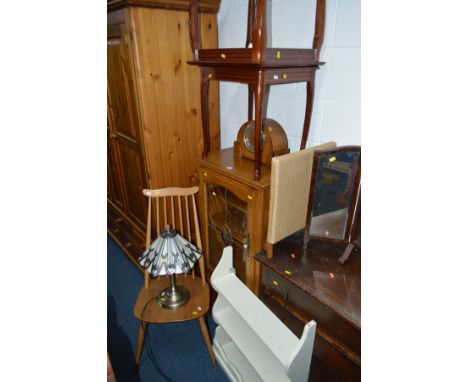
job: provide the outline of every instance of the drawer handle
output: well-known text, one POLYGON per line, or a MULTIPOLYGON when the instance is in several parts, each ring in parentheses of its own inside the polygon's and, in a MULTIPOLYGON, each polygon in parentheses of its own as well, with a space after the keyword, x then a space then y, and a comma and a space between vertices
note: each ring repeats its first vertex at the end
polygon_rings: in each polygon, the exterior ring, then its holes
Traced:
POLYGON ((272 281, 273 285, 277 286, 280 284, 275 280, 272 281))

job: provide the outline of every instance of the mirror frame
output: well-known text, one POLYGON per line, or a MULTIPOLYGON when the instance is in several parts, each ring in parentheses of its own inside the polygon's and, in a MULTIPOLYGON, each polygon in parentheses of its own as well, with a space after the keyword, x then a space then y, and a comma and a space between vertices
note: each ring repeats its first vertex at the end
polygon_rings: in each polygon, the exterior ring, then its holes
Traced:
POLYGON ((361 146, 342 146, 333 149, 317 150, 314 153, 313 165, 311 177, 309 196, 306 219, 306 223, 303 240, 304 244, 304 249, 305 251, 311 238, 315 239, 331 241, 341 243, 349 243, 356 242, 357 238, 358 228, 360 224, 360 210, 361 188, 361 146), (342 239, 320 236, 310 235, 310 227, 313 219, 312 215, 315 193, 315 188, 314 186, 317 180, 319 165, 319 157, 335 155, 346 152, 358 152, 359 154, 358 166, 357 166, 353 189, 350 201, 348 218, 347 218, 344 238, 342 239))

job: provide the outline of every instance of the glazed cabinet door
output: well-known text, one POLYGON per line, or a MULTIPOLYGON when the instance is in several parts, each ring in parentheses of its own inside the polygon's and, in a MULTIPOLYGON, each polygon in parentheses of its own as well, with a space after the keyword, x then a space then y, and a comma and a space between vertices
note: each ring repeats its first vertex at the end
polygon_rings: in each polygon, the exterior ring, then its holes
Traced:
POLYGON ((252 204, 249 195, 253 194, 250 188, 233 182, 229 179, 218 175, 207 169, 201 168, 202 179, 200 185, 200 197, 203 232, 207 257, 207 269, 210 275, 219 262, 224 247, 233 246, 233 263, 237 275, 248 287, 251 282, 249 272, 249 264, 251 256, 251 222, 252 204))
POLYGON ((210 271, 214 270, 220 259, 224 246, 233 246, 233 264, 236 271, 236 275, 246 284, 246 262, 249 254, 250 236, 247 228, 248 212, 248 204, 225 186, 211 183, 206 185, 207 214, 209 251, 210 252, 209 261, 210 271))

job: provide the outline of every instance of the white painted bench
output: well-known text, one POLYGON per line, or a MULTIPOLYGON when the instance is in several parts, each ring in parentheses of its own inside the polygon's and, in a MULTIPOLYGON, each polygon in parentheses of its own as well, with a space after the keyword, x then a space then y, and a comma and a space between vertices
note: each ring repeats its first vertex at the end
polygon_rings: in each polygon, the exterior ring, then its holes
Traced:
POLYGON ((222 258, 211 276, 211 285, 218 292, 218 296, 213 307, 213 317, 218 325, 213 342, 213 349, 217 360, 231 381, 256 382, 254 381, 277 382, 282 381, 307 382, 315 337, 316 322, 312 321, 305 325, 302 336, 299 340, 235 275, 235 270, 232 266, 232 247, 225 247, 222 258))

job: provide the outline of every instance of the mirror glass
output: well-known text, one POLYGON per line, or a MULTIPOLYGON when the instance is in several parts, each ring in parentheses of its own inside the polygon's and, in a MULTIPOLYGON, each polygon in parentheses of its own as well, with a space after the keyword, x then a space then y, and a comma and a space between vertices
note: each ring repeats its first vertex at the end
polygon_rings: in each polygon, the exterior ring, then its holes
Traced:
POLYGON ((324 237, 332 239, 345 240, 347 235, 348 219, 353 212, 353 195, 355 188, 356 177, 360 161, 360 151, 342 151, 316 156, 314 161, 315 174, 312 175, 313 199, 313 204, 310 221, 309 230, 309 235, 316 237, 324 237))

